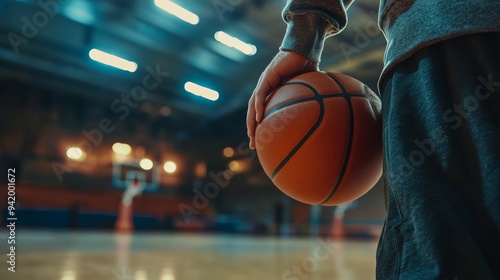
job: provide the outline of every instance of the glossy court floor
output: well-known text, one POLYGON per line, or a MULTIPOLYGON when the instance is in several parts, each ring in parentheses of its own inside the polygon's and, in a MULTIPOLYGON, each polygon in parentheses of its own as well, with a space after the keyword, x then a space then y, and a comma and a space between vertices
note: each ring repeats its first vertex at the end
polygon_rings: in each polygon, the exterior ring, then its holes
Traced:
POLYGON ((375 278, 375 263, 376 241, 339 241, 327 239, 307 238, 283 238, 228 235, 161 234, 137 233, 132 235, 90 232, 57 232, 20 230, 17 232, 16 273, 7 271, 7 255, 6 232, 1 232, 1 261, 0 279, 5 280, 15 279, 30 280, 191 280, 255 280, 280 279, 369 280, 375 278))

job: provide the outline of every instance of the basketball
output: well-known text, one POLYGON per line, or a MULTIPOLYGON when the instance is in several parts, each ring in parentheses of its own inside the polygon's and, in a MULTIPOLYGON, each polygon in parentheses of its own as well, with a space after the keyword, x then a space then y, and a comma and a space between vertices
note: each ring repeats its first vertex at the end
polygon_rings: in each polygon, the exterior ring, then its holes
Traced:
POLYGON ((363 83, 349 76, 337 73, 319 72, 310 72, 298 76, 284 83, 268 96, 266 101, 265 114, 256 129, 256 150, 264 171, 278 188, 287 195, 294 199, 307 204, 337 205, 353 201, 366 193, 374 186, 381 176, 383 163, 382 149, 381 102, 377 95, 363 83))

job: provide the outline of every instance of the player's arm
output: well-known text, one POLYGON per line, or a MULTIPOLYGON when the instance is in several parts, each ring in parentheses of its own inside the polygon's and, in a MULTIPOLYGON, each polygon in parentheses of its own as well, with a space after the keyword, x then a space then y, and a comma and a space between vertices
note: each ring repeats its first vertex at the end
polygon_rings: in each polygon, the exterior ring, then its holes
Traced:
POLYGON ((354 0, 288 0, 286 5, 282 13, 283 18, 287 24, 287 30, 280 49, 282 51, 293 51, 307 58, 312 61, 319 63, 325 39, 343 30, 347 23, 347 19, 346 10, 354 0))
POLYGON ((318 70, 318 66, 323 48, 324 41, 327 37, 339 32, 344 28, 347 23, 346 10, 354 0, 288 0, 287 4, 282 14, 284 19, 287 24, 287 30, 278 54, 266 68, 260 77, 256 87, 249 101, 247 115, 247 133, 250 139, 250 147, 255 149, 255 141, 254 136, 257 123, 262 119, 264 112, 264 105, 266 96, 270 93, 284 81, 299 74, 318 70))

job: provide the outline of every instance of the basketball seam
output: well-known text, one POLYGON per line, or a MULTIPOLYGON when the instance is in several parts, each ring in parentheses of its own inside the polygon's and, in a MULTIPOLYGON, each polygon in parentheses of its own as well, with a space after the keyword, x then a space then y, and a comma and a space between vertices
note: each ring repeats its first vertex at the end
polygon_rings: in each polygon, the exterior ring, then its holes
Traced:
POLYGON ((286 107, 298 104, 309 101, 315 100, 317 98, 313 97, 309 97, 309 98, 300 99, 289 102, 275 107, 265 113, 263 118, 264 118, 286 107))
MULTIPOLYGON (((323 99, 327 98, 336 97, 343 97, 345 96, 341 93, 337 93, 335 94, 325 94, 321 95, 323 99)), ((354 97, 358 97, 369 98, 365 95, 367 94, 359 94, 351 93, 353 94, 349 94, 349 96, 354 97)))
POLYGON ((347 148, 343 165, 337 181, 333 189, 327 197, 319 204, 323 204, 332 198, 338 189, 342 181, 345 174, 347 168, 352 147, 354 128, 354 115, 352 103, 350 96, 345 88, 334 76, 327 72, 323 72, 326 74, 333 80, 338 84, 342 91, 342 94, 345 98, 348 105, 349 111, 350 120, 349 129, 349 138, 347 148))
POLYGON ((278 165, 275 169, 270 176, 272 180, 286 164, 297 152, 303 145, 307 141, 320 125, 323 119, 324 113, 324 103, 322 98, 320 98, 320 94, 311 86, 305 83, 297 82, 296 84, 302 85, 313 91, 315 99, 319 103, 320 109, 319 115, 317 120, 313 126, 299 142, 287 155, 278 165))
MULTIPOLYGON (((284 104, 279 105, 271 109, 264 114, 263 119, 280 110, 287 107, 309 101, 315 100, 318 98, 314 97, 309 97, 307 98, 299 99, 288 102, 284 104)), ((323 99, 337 97, 345 97, 344 95, 340 94, 330 94, 326 95, 320 95, 320 98, 323 99)), ((348 94, 352 97, 359 97, 369 99, 365 94, 348 94)))

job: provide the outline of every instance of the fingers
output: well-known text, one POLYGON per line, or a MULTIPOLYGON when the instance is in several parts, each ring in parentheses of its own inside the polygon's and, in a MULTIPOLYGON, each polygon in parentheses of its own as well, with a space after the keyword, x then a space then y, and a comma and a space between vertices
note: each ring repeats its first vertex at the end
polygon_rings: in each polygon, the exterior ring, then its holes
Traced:
POLYGON ((266 96, 275 88, 278 86, 281 81, 279 75, 271 70, 267 69, 262 74, 260 77, 256 87, 249 101, 247 113, 247 134, 250 139, 249 147, 252 149, 255 149, 255 130, 258 122, 262 120, 264 113, 264 108, 266 96))
POLYGON ((255 113, 256 121, 259 122, 261 121, 264 115, 265 100, 268 94, 279 86, 282 80, 280 74, 273 69, 275 68, 270 68, 265 71, 261 77, 254 93, 255 101, 255 113))
POLYGON ((251 149, 255 149, 256 148, 255 143, 255 137, 253 137, 249 139, 251 140, 250 141, 249 146, 251 149))
POLYGON ((249 147, 255 150, 255 130, 258 123, 262 120, 265 113, 265 105, 266 97, 274 90, 285 80, 301 73, 318 70, 318 64, 293 52, 282 52, 284 51, 278 53, 261 75, 254 91, 248 103, 247 118, 247 133, 250 139, 249 147))
POLYGON ((249 101, 247 112, 247 120, 246 118, 247 126, 247 134, 250 139, 250 143, 249 146, 251 149, 255 149, 255 143, 254 139, 255 133, 256 124, 255 109, 255 99, 253 94, 249 101))
POLYGON ((279 86, 282 80, 280 75, 274 68, 272 62, 261 75, 259 79, 255 89, 249 101, 247 115, 247 133, 250 139, 249 147, 252 149, 255 149, 255 130, 257 125, 262 119, 264 115, 265 108, 265 101, 268 94, 273 90, 279 86))
POLYGON ((247 134, 249 137, 253 137, 255 133, 256 119, 255 114, 256 116, 255 107, 255 97, 256 96, 252 95, 249 101, 247 112, 247 120, 246 118, 247 126, 247 134))

